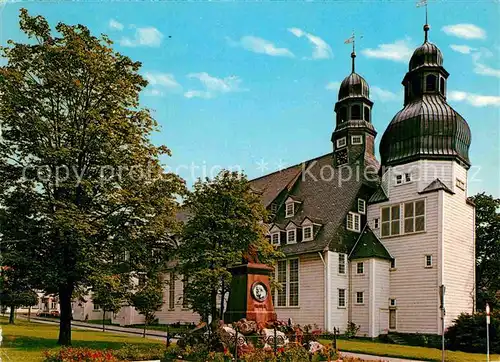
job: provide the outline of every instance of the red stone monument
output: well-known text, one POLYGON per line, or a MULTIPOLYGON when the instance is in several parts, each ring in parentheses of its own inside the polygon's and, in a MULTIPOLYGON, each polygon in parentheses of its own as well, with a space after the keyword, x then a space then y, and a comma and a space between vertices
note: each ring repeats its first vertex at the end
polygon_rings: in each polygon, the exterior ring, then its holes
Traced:
POLYGON ((225 322, 230 323, 238 321, 243 318, 254 321, 258 324, 267 324, 267 322, 276 320, 276 314, 274 311, 269 280, 269 275, 273 272, 273 268, 259 262, 255 248, 251 246, 248 252, 243 258, 243 264, 235 266, 230 269, 232 274, 231 290, 225 315, 225 322))

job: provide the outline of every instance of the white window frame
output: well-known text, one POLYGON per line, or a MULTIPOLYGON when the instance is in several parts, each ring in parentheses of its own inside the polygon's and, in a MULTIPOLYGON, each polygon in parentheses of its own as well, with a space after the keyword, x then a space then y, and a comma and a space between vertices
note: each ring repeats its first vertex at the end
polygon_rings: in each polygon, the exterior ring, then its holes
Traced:
POLYGON ((375 229, 379 229, 380 227, 380 218, 375 218, 373 221, 373 228, 375 229))
POLYGON ((285 262, 285 282, 279 282, 278 275, 278 267, 276 267, 275 277, 277 282, 284 285, 286 289, 285 292, 285 305, 278 305, 278 292, 275 293, 274 301, 276 308, 298 308, 300 305, 300 258, 293 258, 289 259, 283 259, 278 261, 278 263, 285 262), (297 305, 290 305, 290 293, 291 289, 290 285, 296 283, 298 287, 297 289, 298 293, 297 298, 297 305), (291 262, 297 260, 297 282, 290 282, 290 268, 291 262))
POLYGON ((403 175, 401 174, 397 174, 395 177, 395 178, 394 182, 396 186, 402 185, 404 182, 403 175))
POLYGON ((416 200, 409 201, 401 204, 400 213, 402 209, 402 213, 402 227, 400 226, 400 234, 405 235, 426 232, 426 199, 418 199, 416 200), (424 207, 424 211, 423 215, 415 215, 416 211, 416 206, 417 202, 423 202, 424 207), (413 216, 406 217, 406 205, 412 203, 413 205, 413 216), (406 232, 406 219, 413 219, 413 231, 406 232), (423 230, 416 230, 416 218, 423 218, 423 230))
POLYGON ((314 239, 313 228, 313 226, 311 225, 307 226, 304 226, 302 229, 302 241, 310 241, 314 239), (310 230, 310 237, 306 237, 306 230, 310 230))
POLYGON ((291 201, 285 204, 285 218, 288 218, 293 217, 295 212, 294 207, 295 206, 293 201, 291 201), (291 213, 290 211, 291 208, 291 213))
POLYGON ((339 256, 338 261, 339 261, 338 266, 338 274, 341 275, 346 275, 347 269, 347 264, 346 259, 347 255, 343 253, 339 253, 338 256, 339 256), (341 266, 343 266, 343 273, 341 270, 341 266))
POLYGON ((342 137, 336 140, 336 149, 339 149, 344 147, 347 146, 347 141, 346 137, 342 137))
POLYGON ((394 298, 390 298, 389 301, 389 306, 392 307, 396 307, 397 305, 397 300, 394 298))
POLYGON ((282 234, 278 231, 279 232, 275 232, 271 233, 271 244, 274 245, 280 245, 280 234, 282 234), (277 236, 277 242, 275 242, 274 237, 277 236))
POLYGON ((361 217, 359 213, 349 212, 346 219, 346 226, 347 230, 348 230, 356 232, 360 232, 361 221, 361 217))
POLYGON ((364 291, 356 291, 356 295, 355 304, 358 305, 364 305, 365 300, 364 299, 364 291), (359 295, 361 295, 361 302, 359 302, 359 295))
POLYGON ((338 296, 337 300, 338 302, 337 307, 340 308, 346 308, 347 305, 346 290, 345 288, 339 288, 338 291, 338 296), (341 291, 343 292, 343 296, 341 298, 341 291), (340 302, 343 300, 343 303, 340 302))
POLYGON ((287 244, 293 244, 297 243, 297 229, 295 228, 290 229, 286 230, 287 240, 287 244), (290 240, 290 234, 293 233, 293 240, 290 240))
POLYGON ((356 265, 356 274, 359 275, 364 275, 364 262, 357 262, 356 265), (361 267, 361 272, 359 271, 360 269, 360 265, 361 267))
POLYGON ((404 174, 404 184, 413 182, 413 174, 411 172, 407 172, 405 173, 404 174))
POLYGON ((362 145, 363 143, 363 139, 361 135, 352 135, 351 138, 351 144, 354 145, 362 145), (360 141, 355 141, 355 140, 359 140, 360 141))
MULTIPOLYGON (((93 311, 100 311, 101 309, 100 305, 93 303, 93 311)), ((50 308, 53 309, 55 308, 50 308)))
POLYGON ((382 238, 387 237, 395 236, 399 236, 402 234, 401 229, 401 214, 402 204, 398 203, 399 204, 395 204, 387 205, 385 206, 380 208, 380 221, 381 219, 380 226, 381 230, 380 231, 380 235, 382 238), (399 212, 398 219, 393 218, 393 214, 392 210, 395 206, 399 207, 399 212), (384 221, 383 216, 383 210, 389 208, 389 220, 384 221), (399 233, 393 233, 392 230, 392 224, 397 221, 399 225, 398 232, 399 233), (389 234, 385 235, 383 233, 384 228, 384 224, 389 224, 389 234))
POLYGON ((404 173, 399 173, 395 174, 394 181, 395 186, 398 186, 406 184, 412 183, 414 179, 413 178, 413 173, 411 172, 402 172, 404 173))
POLYGON ((425 268, 433 268, 433 258, 431 254, 426 254, 424 257, 424 264, 425 268), (428 259, 429 261, 428 257, 429 259, 430 257, 430 264, 428 264, 428 259))
POLYGON ((364 215, 366 214, 366 201, 364 199, 358 198, 358 206, 357 204, 358 213, 364 215))

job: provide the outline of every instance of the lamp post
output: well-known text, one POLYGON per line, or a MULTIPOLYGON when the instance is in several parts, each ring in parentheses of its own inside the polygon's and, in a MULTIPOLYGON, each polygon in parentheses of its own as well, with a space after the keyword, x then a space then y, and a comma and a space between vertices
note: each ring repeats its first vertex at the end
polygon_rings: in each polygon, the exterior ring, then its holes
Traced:
POLYGON ((490 307, 488 303, 486 303, 486 326, 487 350, 487 362, 489 362, 490 358, 489 357, 489 333, 490 315, 490 307))

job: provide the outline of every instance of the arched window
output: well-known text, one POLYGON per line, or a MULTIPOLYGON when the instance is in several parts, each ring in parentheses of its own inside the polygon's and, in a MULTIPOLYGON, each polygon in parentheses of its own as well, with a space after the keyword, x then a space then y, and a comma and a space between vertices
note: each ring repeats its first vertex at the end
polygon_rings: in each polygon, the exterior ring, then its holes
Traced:
POLYGON ((437 85, 437 79, 435 75, 433 74, 428 74, 426 78, 426 91, 433 92, 431 91, 436 91, 437 85))
POLYGON ((368 122, 370 122, 370 111, 369 107, 364 107, 364 120, 368 122))
POLYGON ((339 112, 340 122, 341 123, 346 121, 347 119, 347 108, 345 107, 341 107, 339 112))
POLYGON ((356 120, 360 120, 361 118, 361 109, 360 105, 353 105, 351 108, 351 119, 356 120))
POLYGON ((421 94, 421 85, 420 78, 416 78, 411 81, 412 88, 412 94, 413 96, 417 96, 421 94))
POLYGON ((440 77, 440 92, 444 97, 445 93, 445 79, 442 77, 440 77))

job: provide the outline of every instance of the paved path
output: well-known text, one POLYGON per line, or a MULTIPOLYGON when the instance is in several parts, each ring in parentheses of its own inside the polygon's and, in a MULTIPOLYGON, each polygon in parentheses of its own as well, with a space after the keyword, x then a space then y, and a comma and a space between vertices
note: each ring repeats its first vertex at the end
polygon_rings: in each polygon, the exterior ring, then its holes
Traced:
POLYGON ((383 357, 364 354, 355 353, 347 352, 341 352, 341 355, 347 357, 354 357, 362 359, 368 361, 373 361, 394 362, 425 362, 423 361, 413 360, 397 358, 389 357, 383 357))
MULTIPOLYGON (((139 337, 142 337, 143 333, 142 329, 122 327, 110 325, 106 325, 105 332, 116 333, 139 337)), ((85 330, 89 330, 102 331, 102 325, 100 325, 78 321, 72 321, 72 327, 79 329, 85 330)), ((146 330, 146 337, 148 338, 166 341, 167 333, 163 331, 151 330, 146 330)), ((59 325, 59 321, 47 318, 31 317, 31 322, 46 324, 59 325)), ((176 339, 171 338, 172 343, 176 339)), ((22 317, 20 318, 27 319, 22 317)))

